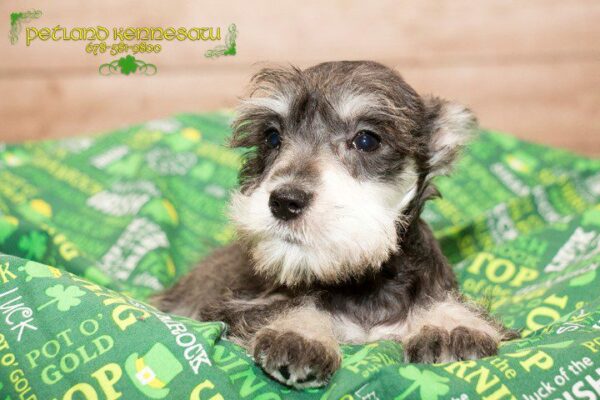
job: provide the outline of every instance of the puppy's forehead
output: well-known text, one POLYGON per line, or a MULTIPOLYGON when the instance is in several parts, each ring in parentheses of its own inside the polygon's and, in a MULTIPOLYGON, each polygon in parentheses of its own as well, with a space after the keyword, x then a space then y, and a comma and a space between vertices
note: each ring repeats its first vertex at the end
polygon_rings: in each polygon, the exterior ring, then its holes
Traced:
POLYGON ((343 119, 349 119, 359 117, 364 114, 379 115, 390 117, 397 116, 405 119, 418 115, 422 105, 420 98, 412 88, 394 71, 378 63, 358 62, 339 62, 323 63, 305 70, 293 69, 276 69, 264 70, 255 76, 253 94, 258 94, 255 105, 263 105, 294 123, 311 122, 317 114, 324 118, 331 118, 333 114, 343 119))

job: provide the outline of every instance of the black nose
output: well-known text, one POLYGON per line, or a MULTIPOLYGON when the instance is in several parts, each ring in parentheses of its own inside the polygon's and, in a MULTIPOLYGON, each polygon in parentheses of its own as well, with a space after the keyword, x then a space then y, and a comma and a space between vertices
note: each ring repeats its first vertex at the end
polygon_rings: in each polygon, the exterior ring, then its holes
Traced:
POLYGON ((283 187, 272 191, 269 200, 269 207, 273 216, 281 220, 287 221, 299 217, 309 204, 312 196, 311 194, 296 188, 290 187, 283 187))

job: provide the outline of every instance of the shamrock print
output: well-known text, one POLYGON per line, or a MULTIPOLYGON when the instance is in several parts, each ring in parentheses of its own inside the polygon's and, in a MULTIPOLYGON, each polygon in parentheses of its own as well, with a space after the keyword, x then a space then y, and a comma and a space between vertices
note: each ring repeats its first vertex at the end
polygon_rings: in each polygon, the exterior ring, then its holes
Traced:
POLYGON ((82 301, 78 298, 86 294, 76 286, 72 285, 65 288, 62 284, 58 284, 46 289, 45 294, 53 299, 42 305, 37 308, 38 311, 52 304, 57 304, 57 309, 64 312, 69 310, 72 307, 79 305, 82 301))
POLYGON ((47 247, 47 236, 37 231, 33 231, 28 235, 21 237, 18 244, 19 249, 25 252, 25 257, 29 259, 40 260, 42 259, 46 251, 47 247))
POLYGON ((32 278, 56 278, 61 276, 62 272, 57 268, 49 266, 32 261, 28 261, 25 265, 19 268, 19 271, 25 271, 27 274, 26 282, 32 281, 32 278))
POLYGON ((398 370, 401 376, 414 382, 405 391, 395 398, 395 400, 401 400, 407 398, 412 393, 418 389, 420 389, 420 397, 423 399, 437 400, 439 396, 442 396, 448 393, 449 387, 445 383, 449 381, 449 379, 436 374, 428 370, 421 371, 413 365, 409 365, 398 370))

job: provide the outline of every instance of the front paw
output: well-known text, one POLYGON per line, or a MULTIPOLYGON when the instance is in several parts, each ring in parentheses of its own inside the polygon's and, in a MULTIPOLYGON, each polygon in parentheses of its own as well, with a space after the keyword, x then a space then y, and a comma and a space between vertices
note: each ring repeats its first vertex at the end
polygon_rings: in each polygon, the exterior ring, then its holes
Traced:
POLYGON ((255 359, 265 372, 278 381, 286 385, 296 388, 302 388, 317 387, 325 385, 331 376, 339 367, 341 363, 341 355, 337 346, 313 339, 307 338, 297 333, 289 331, 280 332, 266 328, 259 331, 254 339, 253 354, 255 359))
POLYGON ((433 326, 424 326, 419 333, 409 339, 404 345, 405 359, 407 362, 418 363, 436 363, 470 359, 477 359, 485 357, 497 354, 498 342, 485 332, 476 329, 459 326, 455 328, 450 332, 445 329, 433 326))

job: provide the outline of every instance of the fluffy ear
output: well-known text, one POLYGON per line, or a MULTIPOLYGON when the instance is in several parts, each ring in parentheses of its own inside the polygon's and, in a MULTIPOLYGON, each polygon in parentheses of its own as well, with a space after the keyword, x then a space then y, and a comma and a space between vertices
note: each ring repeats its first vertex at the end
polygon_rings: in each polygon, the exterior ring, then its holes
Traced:
POLYGON ((477 128, 477 120, 473 113, 467 108, 460 104, 448 101, 435 97, 424 98, 429 117, 431 130, 428 143, 429 153, 429 164, 431 176, 443 175, 449 173, 455 160, 463 147, 473 136, 477 128))

